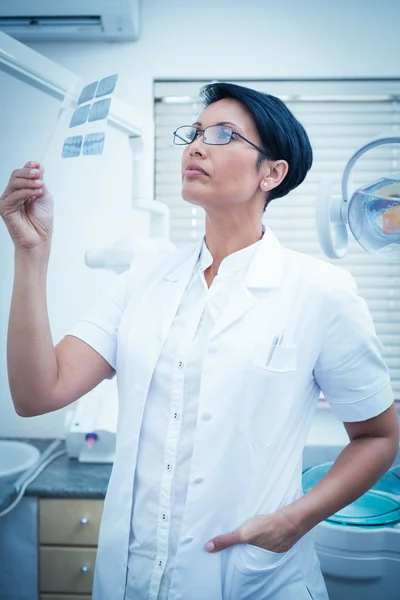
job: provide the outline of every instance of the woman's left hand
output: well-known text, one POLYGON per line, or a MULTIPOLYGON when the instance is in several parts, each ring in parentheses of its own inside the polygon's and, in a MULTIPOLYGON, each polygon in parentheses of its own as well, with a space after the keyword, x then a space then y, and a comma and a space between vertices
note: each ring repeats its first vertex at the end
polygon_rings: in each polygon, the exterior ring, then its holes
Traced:
POLYGON ((204 546, 207 551, 212 552, 219 551, 231 546, 238 544, 251 544, 270 551, 278 553, 287 551, 303 536, 300 525, 289 519, 286 513, 279 511, 278 512, 266 515, 257 515, 249 519, 232 532, 215 537, 208 541, 204 546))

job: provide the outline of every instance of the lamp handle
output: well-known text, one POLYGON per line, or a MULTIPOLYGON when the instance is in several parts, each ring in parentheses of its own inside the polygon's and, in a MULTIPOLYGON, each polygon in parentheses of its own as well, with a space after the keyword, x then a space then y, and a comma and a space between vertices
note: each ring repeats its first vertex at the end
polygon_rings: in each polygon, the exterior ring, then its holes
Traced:
POLYGON ((316 201, 316 212, 315 212, 317 236, 321 247, 325 255, 333 259, 340 259, 344 257, 347 251, 348 243, 348 234, 345 215, 341 213, 341 196, 332 194, 333 186, 333 179, 325 178, 321 180, 318 190, 316 201))

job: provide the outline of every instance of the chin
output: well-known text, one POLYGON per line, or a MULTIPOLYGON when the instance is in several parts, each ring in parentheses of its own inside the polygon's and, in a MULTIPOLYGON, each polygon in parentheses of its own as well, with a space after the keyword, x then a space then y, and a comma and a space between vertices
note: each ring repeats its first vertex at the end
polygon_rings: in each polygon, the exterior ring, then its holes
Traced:
POLYGON ((193 204, 197 206, 203 206, 203 204, 200 199, 196 196, 196 197, 189 195, 183 195, 182 193, 182 196, 183 200, 191 204, 193 204))
POLYGON ((203 198, 204 194, 201 194, 198 189, 197 192, 191 185, 192 189, 188 189, 189 186, 183 186, 182 188, 181 195, 183 199, 184 200, 189 203, 194 204, 199 206, 203 206, 203 198))

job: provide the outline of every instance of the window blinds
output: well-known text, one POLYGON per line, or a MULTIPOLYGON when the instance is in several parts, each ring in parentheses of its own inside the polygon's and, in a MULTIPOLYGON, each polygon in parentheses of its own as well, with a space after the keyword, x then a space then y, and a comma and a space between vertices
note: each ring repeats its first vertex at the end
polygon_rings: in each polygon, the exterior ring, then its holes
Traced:
MULTIPOLYGON (((315 226, 315 204, 318 187, 322 177, 327 175, 335 181, 334 193, 340 194, 341 178, 345 166, 354 151, 375 135, 400 127, 400 79, 383 80, 281 81, 233 81, 237 83, 280 97, 304 126, 310 138, 314 154, 313 166, 303 183, 286 197, 272 201, 264 215, 264 221, 273 231, 284 246, 343 266, 351 272, 358 285, 359 292, 366 300, 374 320, 377 333, 385 348, 384 357, 390 369, 396 399, 400 399, 400 264, 365 252, 349 235, 349 248, 346 257, 339 261, 332 261, 324 256, 318 242, 315 226)), ((176 127, 192 123, 203 109, 198 97, 199 89, 207 81, 155 82, 155 199, 169 205, 171 218, 171 239, 178 247, 196 241, 204 234, 204 210, 182 201, 180 168, 182 148, 172 145, 172 133, 176 127)), ((400 145, 387 145, 370 151, 360 159, 353 170, 350 192, 359 186, 395 171, 400 171, 400 145)))

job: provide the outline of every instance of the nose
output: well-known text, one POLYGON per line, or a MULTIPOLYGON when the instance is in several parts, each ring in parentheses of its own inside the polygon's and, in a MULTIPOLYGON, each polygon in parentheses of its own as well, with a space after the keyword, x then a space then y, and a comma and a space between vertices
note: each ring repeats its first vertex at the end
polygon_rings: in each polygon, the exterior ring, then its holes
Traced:
POLYGON ((190 156, 199 156, 203 157, 206 153, 206 146, 203 140, 203 133, 199 134, 192 143, 189 146, 189 152, 190 156))

